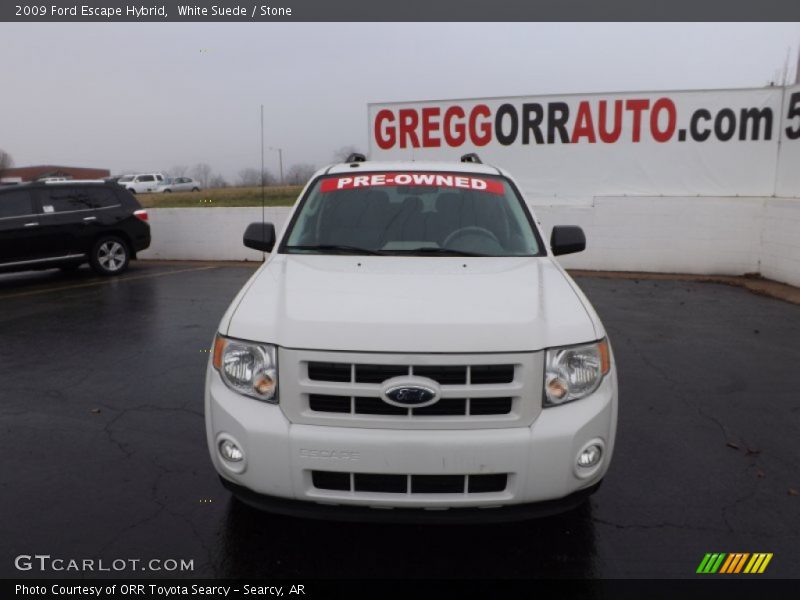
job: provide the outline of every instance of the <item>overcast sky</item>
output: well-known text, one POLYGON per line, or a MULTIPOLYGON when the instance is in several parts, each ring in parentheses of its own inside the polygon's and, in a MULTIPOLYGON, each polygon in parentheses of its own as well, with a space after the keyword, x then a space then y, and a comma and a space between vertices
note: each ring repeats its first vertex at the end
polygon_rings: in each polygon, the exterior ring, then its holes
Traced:
MULTIPOLYGON (((338 147, 352 145, 367 150, 366 106, 368 102, 583 92, 760 87, 782 73, 788 50, 793 77, 800 40, 800 24, 554 24, 548 23, 478 24, 278 24, 264 23, 216 24, 168 23, 57 24, 1 23, 0 54, 3 58, 0 110, 0 147, 12 155, 16 165, 51 164, 108 168, 113 172, 158 170, 204 162, 233 182, 241 169, 260 165, 259 105, 264 104, 266 146, 282 147, 285 168, 294 163, 327 164, 338 147)), ((277 174, 277 152, 266 151, 266 167, 277 174)))

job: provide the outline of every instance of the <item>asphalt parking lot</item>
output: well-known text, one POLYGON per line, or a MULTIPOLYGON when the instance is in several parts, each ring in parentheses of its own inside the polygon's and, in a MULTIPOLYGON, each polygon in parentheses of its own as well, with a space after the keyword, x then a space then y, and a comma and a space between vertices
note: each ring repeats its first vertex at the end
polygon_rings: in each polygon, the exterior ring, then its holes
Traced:
MULTIPOLYGON (((691 577, 706 552, 771 552, 775 555, 763 577, 800 577, 800 396, 797 375, 800 362, 800 306, 719 284, 665 280, 577 278, 608 328, 618 362, 621 404, 617 445, 611 471, 588 507, 556 517, 509 525, 377 525, 305 521, 257 512, 232 501, 218 481, 206 452, 202 395, 207 352, 220 317, 237 290, 252 273, 251 266, 195 263, 137 263, 120 279, 98 279, 86 267, 71 276, 55 271, 0 276, 0 453, 0 577, 70 576, 66 573, 18 572, 13 557, 37 553, 66 558, 169 558, 194 560, 194 571, 169 575, 201 577, 691 577)), ((164 576, 160 573, 114 572, 116 576, 164 576)))

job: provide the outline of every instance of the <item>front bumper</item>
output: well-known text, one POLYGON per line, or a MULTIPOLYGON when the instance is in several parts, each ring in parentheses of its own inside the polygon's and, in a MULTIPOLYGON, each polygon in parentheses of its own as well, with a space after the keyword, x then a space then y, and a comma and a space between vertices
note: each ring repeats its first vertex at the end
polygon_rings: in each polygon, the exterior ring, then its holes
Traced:
POLYGON ((547 517, 577 508, 599 489, 603 480, 560 499, 526 504, 499 506, 489 508, 473 507, 444 510, 428 510, 416 508, 403 508, 388 510, 377 510, 371 507, 340 505, 331 505, 274 497, 256 493, 247 488, 220 477, 223 486, 233 493, 239 500, 252 507, 262 510, 291 517, 356 522, 429 523, 453 524, 501 523, 547 517))
MULTIPOLYGON (((364 509, 421 509, 441 515, 444 509, 513 508, 497 520, 540 516, 573 508, 595 490, 607 471, 613 452, 617 418, 617 385, 614 365, 597 391, 585 399, 542 411, 530 426, 483 429, 420 430, 329 426, 290 423, 280 407, 243 397, 229 390, 211 367, 207 374, 205 405, 208 446, 213 463, 226 486, 247 503, 287 514, 365 520, 364 509), (321 489, 315 486, 311 473, 317 471, 358 474, 403 475, 457 475, 508 474, 505 489, 478 493, 414 493, 411 488, 402 493, 372 491, 321 489), (603 449, 601 462, 588 470, 576 467, 577 456, 588 443, 598 443, 603 449), (232 464, 221 458, 218 448, 221 439, 232 439, 244 451, 244 460, 232 464), (523 505, 542 503, 538 508, 523 505)), ((439 519, 492 520, 492 510, 457 511, 452 516, 439 519)), ((374 510, 376 520, 400 520, 406 518, 387 514, 409 512, 374 510)))

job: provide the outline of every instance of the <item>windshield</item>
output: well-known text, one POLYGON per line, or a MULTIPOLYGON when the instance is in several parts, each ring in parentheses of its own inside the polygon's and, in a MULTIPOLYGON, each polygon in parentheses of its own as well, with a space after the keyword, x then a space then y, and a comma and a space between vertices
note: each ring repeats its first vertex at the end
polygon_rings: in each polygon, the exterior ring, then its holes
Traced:
POLYGON ((483 256, 535 256, 543 253, 521 199, 505 178, 484 175, 439 173, 374 172, 349 176, 332 176, 318 180, 310 190, 293 220, 281 251, 291 253, 483 256))
POLYGON ((128 175, 121 177, 117 180, 120 182, 129 182, 133 180, 133 176, 131 175, 128 175))

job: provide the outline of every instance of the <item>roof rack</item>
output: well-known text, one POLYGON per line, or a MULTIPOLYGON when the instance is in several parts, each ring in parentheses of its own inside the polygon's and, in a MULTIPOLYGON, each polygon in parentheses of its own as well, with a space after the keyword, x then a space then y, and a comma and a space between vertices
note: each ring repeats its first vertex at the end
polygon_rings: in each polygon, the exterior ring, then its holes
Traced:
POLYGON ((347 158, 345 162, 350 163, 366 162, 366 158, 364 154, 354 152, 350 154, 347 158))
POLYGON ((460 156, 460 162, 465 163, 471 163, 482 164, 481 160, 477 153, 468 153, 460 156))
POLYGON ((105 179, 69 179, 71 180, 53 181, 37 181, 34 183, 39 183, 47 185, 53 185, 57 186, 62 185, 76 184, 97 183, 106 183, 105 179))

